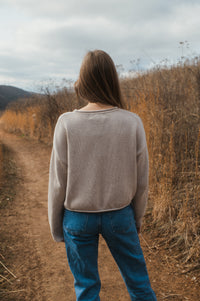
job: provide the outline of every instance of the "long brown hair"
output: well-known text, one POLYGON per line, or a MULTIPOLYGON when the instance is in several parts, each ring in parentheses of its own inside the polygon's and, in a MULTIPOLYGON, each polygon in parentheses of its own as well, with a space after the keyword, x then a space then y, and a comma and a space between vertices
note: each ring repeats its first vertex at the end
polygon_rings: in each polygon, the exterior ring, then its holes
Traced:
POLYGON ((80 70, 79 77, 74 86, 77 96, 82 98, 90 102, 94 103, 98 102, 103 104, 107 104, 120 107, 121 108, 125 108, 125 107, 121 92, 118 76, 114 63, 110 56, 105 52, 101 50, 88 51, 83 60, 80 70))

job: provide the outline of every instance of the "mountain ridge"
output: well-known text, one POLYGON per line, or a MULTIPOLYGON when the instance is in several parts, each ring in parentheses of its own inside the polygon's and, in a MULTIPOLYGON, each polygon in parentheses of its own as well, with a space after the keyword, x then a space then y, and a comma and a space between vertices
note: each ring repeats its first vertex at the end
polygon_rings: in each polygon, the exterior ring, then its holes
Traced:
POLYGON ((0 85, 0 110, 5 110, 8 104, 19 99, 26 98, 28 98, 34 95, 35 93, 27 91, 17 87, 9 85, 0 85))

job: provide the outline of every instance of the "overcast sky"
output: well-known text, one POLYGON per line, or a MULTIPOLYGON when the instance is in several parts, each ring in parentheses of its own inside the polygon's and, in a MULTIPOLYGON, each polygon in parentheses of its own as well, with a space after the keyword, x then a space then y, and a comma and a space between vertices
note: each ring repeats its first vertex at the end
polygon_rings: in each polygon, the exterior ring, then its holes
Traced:
POLYGON ((162 0, 97 0, 0 0, 0 34, 1 38, 0 47, 0 84, 8 84, 29 90, 36 91, 42 86, 53 81, 59 85, 64 77, 67 80, 75 80, 78 76, 79 70, 83 57, 88 50, 101 49, 110 54, 116 65, 122 64, 125 70, 149 68, 165 59, 172 64, 177 62, 182 55, 189 57, 200 54, 200 0, 170 0, 166 1, 162 0), (132 61, 140 59, 137 65, 132 61), (180 47, 182 40, 184 44, 180 47))

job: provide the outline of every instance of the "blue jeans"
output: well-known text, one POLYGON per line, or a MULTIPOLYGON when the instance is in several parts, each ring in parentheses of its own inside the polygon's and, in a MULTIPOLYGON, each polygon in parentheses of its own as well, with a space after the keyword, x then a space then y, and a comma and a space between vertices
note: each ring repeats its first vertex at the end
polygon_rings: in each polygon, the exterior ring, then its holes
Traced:
POLYGON ((101 284, 99 276, 97 262, 99 233, 103 236, 116 262, 127 287, 131 300, 145 300, 152 301, 157 300, 154 292, 151 287, 145 261, 139 240, 136 228, 133 207, 130 205, 120 210, 97 213, 86 213, 70 211, 66 209, 64 210, 63 227, 63 231, 65 244, 69 266, 74 277, 74 284, 77 301, 100 301, 99 295, 101 284))

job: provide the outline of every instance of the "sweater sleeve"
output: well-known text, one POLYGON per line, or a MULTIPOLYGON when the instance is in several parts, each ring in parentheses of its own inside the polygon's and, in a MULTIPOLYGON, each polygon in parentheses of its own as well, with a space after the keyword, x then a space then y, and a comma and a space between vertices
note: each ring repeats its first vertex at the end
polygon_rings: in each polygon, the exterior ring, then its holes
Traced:
POLYGON ((136 139, 137 147, 137 186, 136 193, 133 199, 132 204, 134 209, 136 224, 139 228, 142 224, 142 219, 145 213, 146 205, 147 205, 148 193, 148 189, 149 181, 148 183, 149 170, 148 151, 147 147, 145 131, 141 120, 139 117, 139 121, 137 129, 137 135, 136 139))
POLYGON ((50 161, 49 173, 48 196, 48 217, 52 238, 57 242, 63 241, 63 231, 62 226, 64 207, 64 203, 66 194, 67 176, 67 134, 65 129, 62 123, 61 117, 59 117, 55 127, 53 140, 53 144, 50 161))

